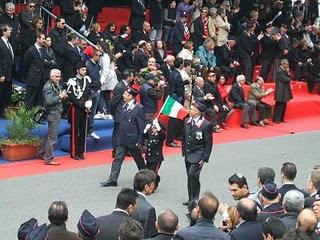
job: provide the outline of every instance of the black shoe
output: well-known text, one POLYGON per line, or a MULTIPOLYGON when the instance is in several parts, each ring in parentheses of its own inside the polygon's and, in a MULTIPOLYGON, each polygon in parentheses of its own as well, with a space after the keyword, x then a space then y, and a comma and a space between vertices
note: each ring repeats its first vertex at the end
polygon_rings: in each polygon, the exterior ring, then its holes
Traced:
POLYGON ((113 181, 108 180, 104 182, 101 182, 100 185, 102 187, 114 187, 118 186, 117 182, 113 182, 113 181))
POLYGON ((260 126, 259 123, 255 122, 251 122, 250 125, 256 126, 260 126))
POLYGON ((189 201, 186 201, 182 203, 184 206, 188 206, 189 205, 189 201))
POLYGON ((243 123, 239 126, 242 128, 249 129, 249 127, 247 123, 243 123))

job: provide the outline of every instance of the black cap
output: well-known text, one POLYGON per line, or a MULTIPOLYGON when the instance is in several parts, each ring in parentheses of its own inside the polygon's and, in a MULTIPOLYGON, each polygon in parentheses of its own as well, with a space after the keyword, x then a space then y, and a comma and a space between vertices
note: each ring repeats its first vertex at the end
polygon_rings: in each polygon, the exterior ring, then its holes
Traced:
POLYGON ((79 69, 86 67, 85 63, 82 61, 80 61, 76 63, 75 68, 76 69, 78 70, 79 69))
POLYGON ((272 182, 268 182, 264 184, 260 192, 264 197, 270 200, 272 200, 278 197, 279 193, 278 189, 276 184, 272 182))
POLYGON ((192 103, 192 106, 196 107, 200 112, 202 112, 206 111, 207 107, 206 105, 200 102, 196 102, 192 103))
POLYGON ((180 13, 180 18, 183 17, 188 17, 188 13, 184 11, 180 13))
POLYGON ((131 87, 128 87, 126 90, 128 93, 135 97, 139 94, 139 91, 138 90, 131 87))
POLYGON ((42 225, 36 228, 27 235, 26 240, 47 240, 48 236, 47 229, 47 225, 45 224, 42 225))
POLYGON ((86 238, 93 238, 97 235, 99 231, 98 224, 96 219, 88 210, 84 210, 77 225, 78 229, 82 236, 83 236, 86 238))
POLYGON ((21 225, 18 230, 18 236, 17 234, 18 240, 25 240, 27 235, 38 226, 38 224, 37 219, 33 218, 31 218, 31 219, 27 221, 22 224, 21 225))

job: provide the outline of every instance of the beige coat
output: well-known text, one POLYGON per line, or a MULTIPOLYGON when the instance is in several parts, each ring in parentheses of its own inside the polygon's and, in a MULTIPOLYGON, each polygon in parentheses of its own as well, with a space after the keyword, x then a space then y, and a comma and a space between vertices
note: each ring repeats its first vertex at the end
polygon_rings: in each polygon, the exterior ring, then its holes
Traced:
POLYGON ((228 21, 223 20, 218 14, 217 17, 215 19, 215 26, 217 30, 218 30, 216 34, 217 34, 217 46, 219 46, 219 47, 223 45, 228 41, 228 37, 230 30, 230 23, 229 25, 228 21))

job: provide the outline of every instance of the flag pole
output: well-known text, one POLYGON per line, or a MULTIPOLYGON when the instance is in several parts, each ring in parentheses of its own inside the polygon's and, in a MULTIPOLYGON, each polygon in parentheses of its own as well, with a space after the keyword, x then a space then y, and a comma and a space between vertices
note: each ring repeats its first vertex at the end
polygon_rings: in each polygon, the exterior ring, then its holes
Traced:
POLYGON ((156 117, 156 119, 158 119, 164 107, 170 96, 168 95, 166 99, 161 108, 156 117))

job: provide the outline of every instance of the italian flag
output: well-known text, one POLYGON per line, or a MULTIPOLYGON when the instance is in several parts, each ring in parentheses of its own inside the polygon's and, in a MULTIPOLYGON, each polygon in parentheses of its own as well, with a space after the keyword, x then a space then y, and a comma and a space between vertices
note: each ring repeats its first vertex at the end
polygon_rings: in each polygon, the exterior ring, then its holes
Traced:
POLYGON ((175 118, 182 120, 189 114, 187 110, 188 109, 185 109, 183 105, 182 105, 173 98, 170 96, 168 96, 162 107, 160 111, 160 113, 166 115, 170 117, 175 118))

